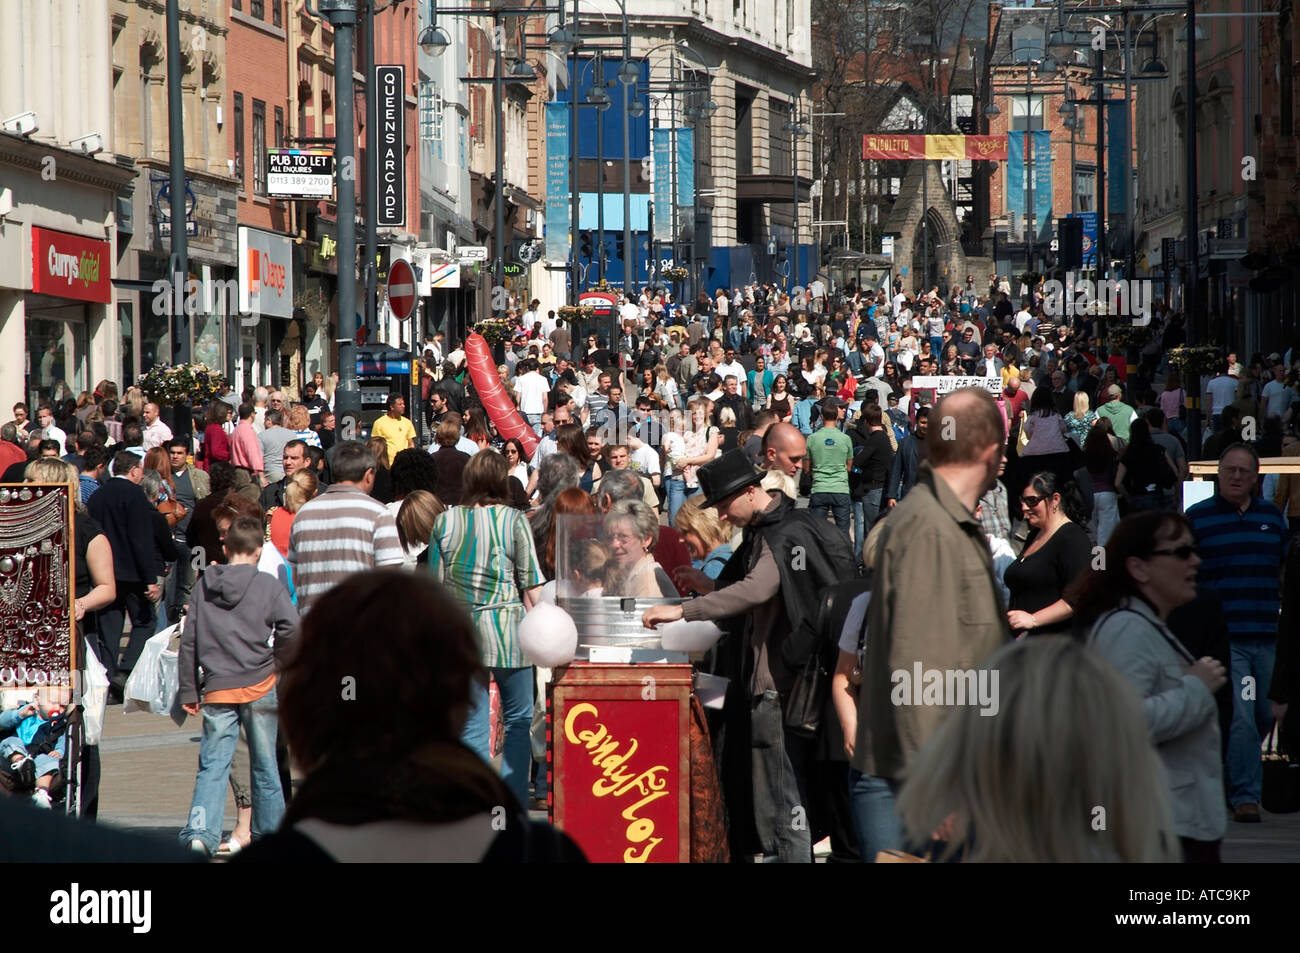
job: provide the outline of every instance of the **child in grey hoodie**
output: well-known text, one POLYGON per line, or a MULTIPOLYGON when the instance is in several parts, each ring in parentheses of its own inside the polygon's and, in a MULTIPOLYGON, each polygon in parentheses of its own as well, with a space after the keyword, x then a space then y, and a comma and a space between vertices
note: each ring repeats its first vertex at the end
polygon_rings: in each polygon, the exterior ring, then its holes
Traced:
POLYGON ((283 583, 257 569, 265 531, 258 519, 239 517, 228 528, 223 545, 229 564, 209 566, 196 586, 179 651, 179 695, 186 713, 204 718, 199 763, 189 821, 180 834, 181 844, 209 855, 214 852, 221 838, 228 777, 241 724, 247 737, 252 775, 252 835, 254 839, 279 827, 285 808, 276 760, 277 719, 276 656, 282 654, 298 622, 298 614, 283 583))

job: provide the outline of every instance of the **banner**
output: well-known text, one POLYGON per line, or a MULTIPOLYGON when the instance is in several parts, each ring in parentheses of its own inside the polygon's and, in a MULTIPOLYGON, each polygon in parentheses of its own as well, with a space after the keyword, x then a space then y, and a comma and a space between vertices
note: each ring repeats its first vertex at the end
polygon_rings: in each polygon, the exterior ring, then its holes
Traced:
MULTIPOLYGON (((1027 136, 1022 130, 1007 133, 1008 146, 1006 193, 1006 210, 1022 218, 1026 215, 1029 186, 1027 171, 1031 163, 1033 171, 1033 198, 1037 241, 1050 241, 1052 208, 1052 163, 1050 130, 1038 130, 1027 136), (1029 147, 1033 148, 1032 157, 1028 151, 1029 147)), ((1022 241, 1024 232, 1020 231, 1012 240, 1022 241)))
POLYGON ((867 160, 895 159, 910 160, 983 160, 1004 161, 1008 159, 1007 141, 1002 136, 980 135, 928 135, 868 134, 863 136, 862 159, 867 160))
POLYGON ((1075 213, 1068 217, 1077 218, 1083 220, 1082 267, 1086 269, 1095 266, 1097 246, 1098 220, 1098 213, 1094 212, 1075 213))
POLYGON ((652 185, 654 220, 654 241, 669 243, 673 241, 672 230, 673 213, 672 208, 672 181, 671 177, 672 159, 672 148, 671 130, 667 128, 654 128, 652 132, 652 150, 653 154, 652 185))
POLYGON ((558 101, 546 103, 546 144, 545 257, 552 262, 567 261, 572 243, 570 213, 571 191, 569 179, 570 150, 569 109, 568 103, 558 101))
POLYGON ((1107 212, 1111 215, 1125 215, 1127 210, 1126 176, 1128 165, 1125 160, 1125 152, 1127 141, 1127 117, 1123 101, 1107 105, 1107 153, 1106 160, 1109 165, 1107 177, 1107 212))
POLYGON ((376 111, 378 142, 378 154, 376 158, 377 196, 376 223, 378 227, 404 227, 406 215, 405 117, 404 108, 404 67, 400 65, 376 66, 376 111))
POLYGON ((1036 240, 1050 243, 1052 236, 1051 226, 1053 205, 1053 161, 1050 130, 1038 130, 1033 132, 1034 182, 1034 201, 1035 225, 1038 233, 1036 240))
POLYGON ((684 127, 677 130, 677 181, 678 227, 679 233, 686 223, 690 223, 693 229, 694 221, 695 178, 694 173, 694 144, 693 129, 684 127))

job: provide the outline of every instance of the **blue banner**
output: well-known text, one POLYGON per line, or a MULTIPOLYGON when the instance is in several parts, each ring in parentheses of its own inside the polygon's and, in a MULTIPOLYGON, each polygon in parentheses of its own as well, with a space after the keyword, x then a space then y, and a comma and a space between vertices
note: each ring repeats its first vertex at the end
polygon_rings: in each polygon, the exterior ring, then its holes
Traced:
POLYGON ((1095 266, 1097 246, 1098 228, 1098 212, 1086 212, 1075 214, 1069 217, 1083 219, 1082 264, 1083 268, 1090 268, 1095 266))
POLYGON ((677 169, 679 220, 686 214, 683 210, 691 209, 694 205, 695 192, 694 159, 694 147, 693 128, 684 127, 677 130, 677 149, 678 165, 677 169))
POLYGON ((1127 116, 1124 102, 1107 105, 1107 153, 1106 160, 1109 165, 1107 177, 1107 211, 1109 215, 1127 213, 1127 190, 1125 152, 1127 145, 1127 116))
POLYGON ((1034 202, 1035 222, 1038 241, 1050 242, 1052 236, 1051 221, 1052 217, 1053 167, 1050 130, 1038 130, 1033 133, 1034 202))
MULTIPOLYGON (((1008 135, 1008 157, 1006 167, 1005 203, 1007 212, 1023 218, 1026 209, 1025 150, 1025 132, 1011 131, 1008 135)), ((1022 229, 1010 237, 1014 241, 1022 241, 1024 233, 1022 229)))
POLYGON ((672 230, 673 213, 672 205, 672 130, 668 128, 654 128, 652 132, 653 170, 653 181, 654 241, 669 243, 673 241, 672 230))
POLYGON ((570 154, 569 111, 567 104, 560 102, 547 102, 546 107, 546 140, 547 156, 546 169, 545 258, 551 261, 567 261, 572 243, 570 213, 571 191, 569 179, 570 154))

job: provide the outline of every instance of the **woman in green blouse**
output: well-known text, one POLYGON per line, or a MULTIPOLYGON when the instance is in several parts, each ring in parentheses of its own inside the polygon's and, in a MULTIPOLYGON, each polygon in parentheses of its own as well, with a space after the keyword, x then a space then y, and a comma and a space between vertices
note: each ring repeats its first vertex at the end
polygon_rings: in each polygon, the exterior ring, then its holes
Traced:
MULTIPOLYGON (((462 504, 450 508, 435 518, 428 553, 429 571, 469 610, 479 637, 483 666, 498 683, 505 733, 501 777, 526 806, 531 765, 529 732, 533 713, 533 670, 523 655, 517 640, 518 625, 527 610, 533 606, 545 578, 525 514, 509 505, 509 467, 503 456, 489 448, 474 455, 464 469, 462 504)), ((486 675, 472 687, 473 704, 461 739, 490 763, 489 696, 486 675)))

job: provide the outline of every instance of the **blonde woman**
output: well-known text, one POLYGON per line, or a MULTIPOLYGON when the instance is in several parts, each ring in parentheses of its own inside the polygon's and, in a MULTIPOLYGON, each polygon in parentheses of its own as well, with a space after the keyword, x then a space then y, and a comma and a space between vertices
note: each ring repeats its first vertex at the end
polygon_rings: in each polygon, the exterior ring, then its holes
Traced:
POLYGON ((1072 412, 1065 417, 1068 438, 1078 447, 1082 449, 1087 438, 1088 433, 1097 420, 1099 415, 1090 409, 1090 401, 1087 393, 1081 390, 1075 394, 1072 412))
POLYGON ((428 544, 436 518, 447 508, 432 492, 417 489, 406 495, 401 503, 396 516, 399 539, 405 555, 404 567, 410 569, 427 564, 428 544))
POLYGON ((1004 863, 1177 862, 1179 844, 1159 762, 1142 705, 1131 685, 1101 654, 1065 635, 1019 640, 999 650, 983 664, 998 707, 969 705, 954 708, 930 742, 913 758, 898 800, 898 811, 911 844, 929 844, 932 833, 942 833, 941 856, 950 857, 964 847, 963 861, 1004 863), (1096 824, 1098 805, 1106 809, 1105 825, 1096 824))
POLYGON ((298 471, 288 478, 284 492, 284 505, 272 508, 269 514, 268 529, 269 539, 282 556, 288 558, 290 532, 295 514, 305 503, 314 498, 318 490, 318 479, 315 473, 309 469, 298 471))
POLYGON ((681 566, 676 571, 674 581, 691 590, 702 594, 714 591, 714 582, 732 555, 732 528, 719 517, 716 509, 701 507, 699 497, 691 497, 679 509, 673 524, 679 531, 692 558, 691 567, 681 566))
POLYGON ((911 370, 920 351, 920 342, 909 322, 902 326, 896 351, 898 363, 906 370, 911 370))
POLYGON ((303 440, 310 446, 321 448, 321 442, 319 436, 311 427, 310 414, 306 406, 301 404, 296 404, 290 411, 287 425, 290 430, 294 432, 294 438, 303 440))
POLYGON ((669 524, 673 521, 686 496, 698 489, 698 467, 716 458, 721 452, 721 434, 718 428, 708 424, 712 403, 700 395, 688 401, 687 409, 690 416, 689 426, 683 420, 680 434, 675 427, 665 437, 665 451, 672 471, 668 483, 669 524))
POLYGON ((680 408, 680 394, 676 383, 668 371, 665 364, 659 363, 655 370, 656 379, 653 389, 653 393, 658 395, 663 404, 664 408, 671 411, 680 408))

